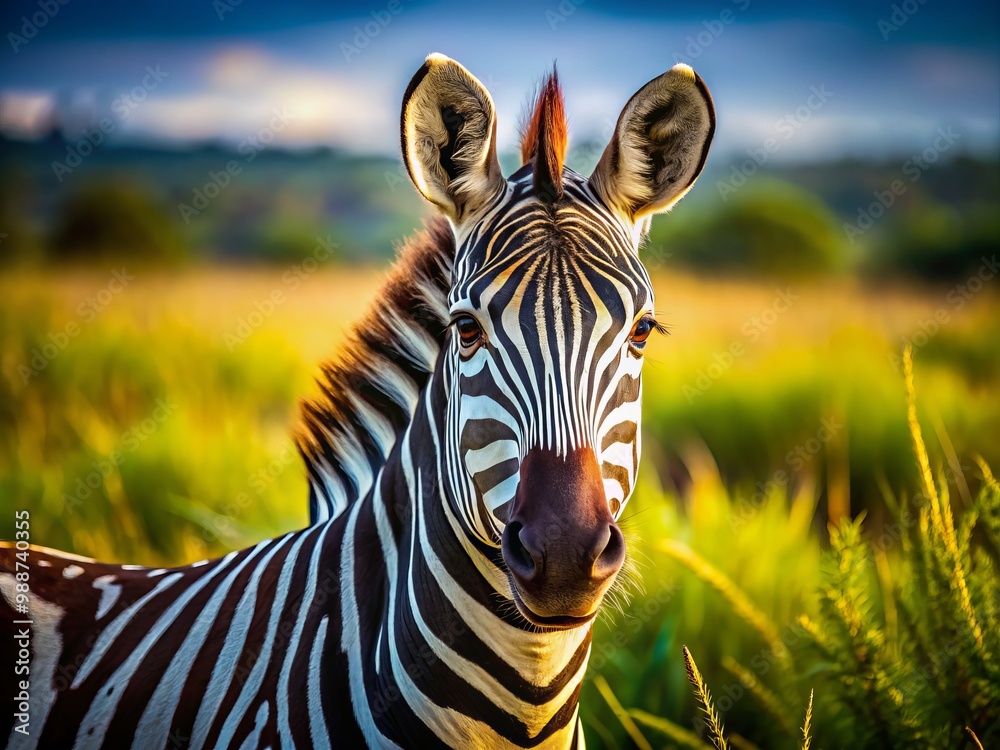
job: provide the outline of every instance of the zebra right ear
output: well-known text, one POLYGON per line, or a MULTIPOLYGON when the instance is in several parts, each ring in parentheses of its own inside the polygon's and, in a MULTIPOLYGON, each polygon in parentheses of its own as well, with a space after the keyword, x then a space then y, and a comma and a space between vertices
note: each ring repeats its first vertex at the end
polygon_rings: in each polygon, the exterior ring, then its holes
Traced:
POLYGON ((409 174, 419 192, 454 222, 460 223, 492 200, 506 186, 496 153, 496 118, 493 102, 486 88, 460 64, 442 55, 435 53, 428 56, 411 81, 404 95, 401 118, 401 136, 404 161, 409 174))
POLYGON ((648 228, 647 217, 667 210, 689 190, 702 170, 715 131, 715 112, 711 97, 704 83, 688 65, 678 64, 640 89, 627 103, 620 116, 611 140, 590 179, 590 184, 609 207, 617 212, 626 220, 648 228))

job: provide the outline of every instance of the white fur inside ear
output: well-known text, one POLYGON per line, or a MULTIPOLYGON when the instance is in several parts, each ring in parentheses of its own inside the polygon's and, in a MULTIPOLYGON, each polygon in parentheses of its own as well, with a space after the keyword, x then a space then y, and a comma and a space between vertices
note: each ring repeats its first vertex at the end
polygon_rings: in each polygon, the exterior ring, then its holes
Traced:
POLYGON ((499 167, 494 139, 496 117, 492 98, 479 81, 460 64, 437 52, 426 57, 424 67, 418 72, 404 101, 403 118, 404 158, 413 182, 422 195, 441 209, 444 214, 457 223, 495 196, 504 183, 499 167))
POLYGON ((714 130, 714 109, 708 91, 689 65, 679 64, 640 89, 624 107, 611 140, 591 178, 591 184, 606 203, 629 222, 638 224, 642 218, 667 210, 690 189, 701 170, 714 130))

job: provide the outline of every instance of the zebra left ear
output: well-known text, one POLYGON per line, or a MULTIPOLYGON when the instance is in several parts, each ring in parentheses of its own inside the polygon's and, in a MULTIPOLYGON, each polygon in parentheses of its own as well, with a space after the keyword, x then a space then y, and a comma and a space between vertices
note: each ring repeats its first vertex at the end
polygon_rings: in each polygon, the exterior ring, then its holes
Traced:
POLYGON ((680 64, 643 86, 628 102, 620 115, 613 135, 590 179, 590 184, 607 205, 628 221, 636 224, 656 213, 666 211, 689 190, 702 170, 715 129, 715 114, 712 99, 702 79, 687 65, 680 64))
POLYGON ((493 102, 486 88, 460 64, 436 52, 428 56, 411 81, 404 96, 401 119, 402 151, 408 172, 419 192, 456 223, 461 222, 496 196, 505 186, 496 152, 496 118, 493 102))

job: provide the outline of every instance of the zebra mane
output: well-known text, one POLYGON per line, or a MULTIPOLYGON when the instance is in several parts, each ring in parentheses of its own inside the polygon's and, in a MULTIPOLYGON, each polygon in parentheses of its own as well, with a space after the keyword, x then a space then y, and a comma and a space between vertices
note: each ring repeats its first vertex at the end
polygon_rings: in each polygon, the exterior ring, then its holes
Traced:
POLYGON ((449 318, 447 300, 454 254, 454 237, 446 219, 435 216, 397 252, 397 258, 372 306, 351 330, 337 358, 322 364, 318 381, 320 396, 302 402, 300 423, 295 432, 297 446, 306 463, 310 481, 310 523, 316 523, 334 517, 367 492, 396 441, 411 420, 420 393, 433 370, 449 318))
POLYGON ((533 161, 533 177, 536 194, 545 202, 554 203, 563 195, 562 172, 568 140, 563 96, 555 66, 540 88, 530 116, 522 123, 521 144, 522 166, 533 161))

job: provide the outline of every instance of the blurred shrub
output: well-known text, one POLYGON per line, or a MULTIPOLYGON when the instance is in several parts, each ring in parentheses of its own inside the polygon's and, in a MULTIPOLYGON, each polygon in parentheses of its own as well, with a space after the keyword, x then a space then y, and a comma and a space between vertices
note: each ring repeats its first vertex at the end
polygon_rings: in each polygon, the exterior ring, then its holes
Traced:
POLYGON ((292 263, 311 258, 319 260, 335 262, 343 256, 344 243, 339 239, 339 234, 313 220, 307 221, 275 217, 260 225, 246 248, 245 253, 249 258, 281 263, 292 263))
POLYGON ((643 578, 647 591, 633 600, 618 628, 604 626, 596 636, 581 708, 584 725, 606 747, 624 747, 630 738, 638 747, 669 746, 708 750, 712 747, 806 748, 811 747, 894 748, 995 747, 1000 733, 1000 590, 996 585, 996 562, 1000 541, 1000 487, 985 461, 979 464, 985 482, 976 499, 952 506, 944 476, 936 487, 915 414, 911 389, 910 428, 922 482, 917 495, 893 504, 893 521, 878 530, 863 514, 830 527, 830 549, 822 549, 807 497, 798 497, 787 508, 781 495, 772 495, 743 526, 729 523, 740 510, 715 479, 696 488, 687 519, 680 518, 669 497, 657 504, 642 495, 642 555, 652 558, 643 578), (683 644, 689 644, 704 669, 706 684, 683 644), (685 690, 686 676, 697 690, 685 690))
POLYGON ((816 275, 842 269, 846 261, 835 220, 822 201, 808 191, 783 182, 761 181, 751 189, 738 191, 725 202, 699 212, 690 211, 653 224, 648 244, 649 256, 669 258, 682 264, 700 268, 783 277, 816 275))
POLYGON ((963 212, 930 202, 922 202, 903 209, 878 237, 863 268, 875 276, 901 275, 932 282, 961 280, 976 272, 983 262, 983 257, 990 258, 1000 249, 1000 220, 995 209, 980 208, 976 210, 963 212))
POLYGON ((49 244, 50 254, 54 260, 68 260, 76 262, 97 262, 126 260, 145 263, 177 262, 185 257, 186 249, 166 211, 151 197, 135 185, 122 182, 103 182, 90 184, 70 194, 61 205, 55 220, 55 226, 49 244))
POLYGON ((23 265, 36 263, 44 258, 44 251, 37 227, 29 218, 32 214, 35 191, 33 176, 26 170, 15 165, 4 164, 2 168, 5 178, 0 183, 0 265, 23 265))

